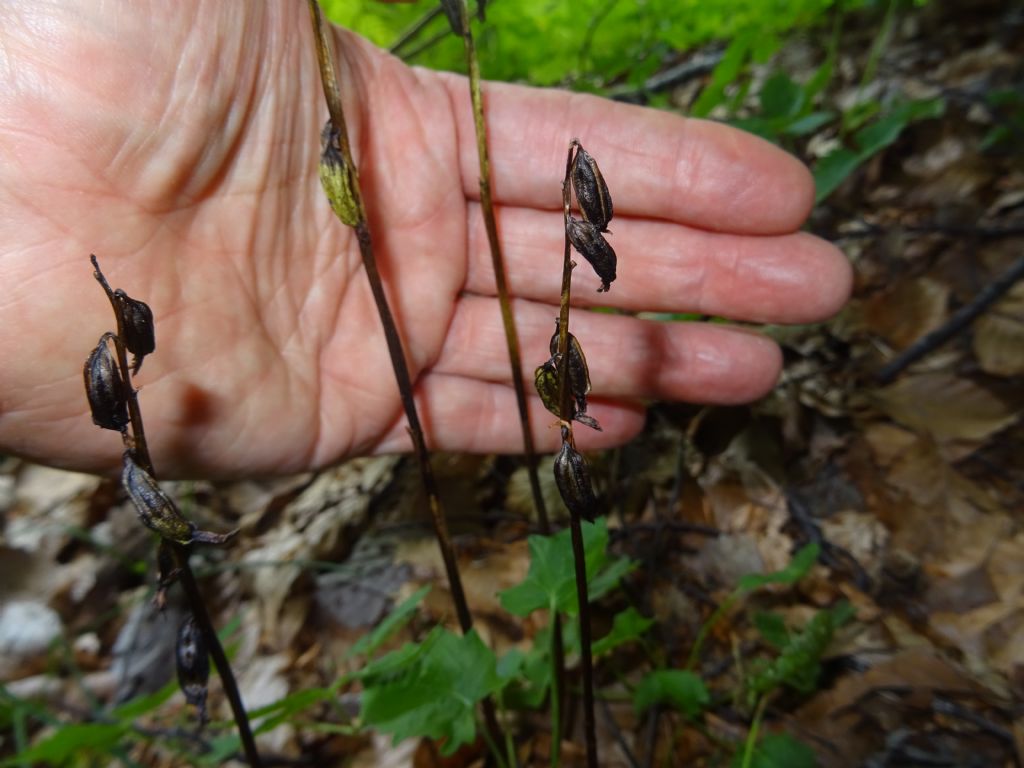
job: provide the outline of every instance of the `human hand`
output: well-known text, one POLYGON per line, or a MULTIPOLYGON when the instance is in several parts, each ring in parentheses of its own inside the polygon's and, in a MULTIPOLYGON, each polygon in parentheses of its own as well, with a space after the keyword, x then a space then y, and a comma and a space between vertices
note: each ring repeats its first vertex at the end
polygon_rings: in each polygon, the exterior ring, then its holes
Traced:
MULTIPOLYGON (((334 219, 317 181, 320 130, 326 119, 305 3, 92 3, 43 4, 25 1, 0 5, 0 244, 6 278, 0 312, 0 449, 52 464, 91 471, 112 471, 119 465, 120 442, 90 423, 80 366, 113 319, 87 259, 94 251, 112 284, 151 304, 158 346, 136 381, 155 465, 162 476, 231 476, 300 471, 361 453, 406 450, 411 446, 383 336, 352 232, 334 219)), ((576 135, 599 162, 615 201, 612 243, 619 256, 618 278, 607 295, 595 293, 599 281, 583 264, 574 279, 574 305, 710 314, 752 322, 811 322, 835 313, 850 291, 850 267, 833 247, 798 230, 814 199, 811 178, 796 161, 756 138, 722 126, 580 95, 497 84, 485 88, 497 215, 527 376, 545 358, 557 308, 563 240, 560 183, 568 140, 576 135)), ((348 118, 380 267, 410 361, 428 444, 436 449, 499 452, 521 451, 521 435, 477 190, 477 165, 468 90, 462 77, 409 68, 350 33, 338 29, 336 42, 348 118)), ((775 344, 751 332, 716 324, 660 323, 619 315, 575 312, 571 327, 587 352, 593 384, 592 409, 605 431, 577 430, 583 449, 623 442, 643 426, 642 398, 732 403, 758 398, 773 386, 781 364, 775 344)), ((538 398, 530 397, 531 419, 539 447, 554 450, 559 438, 538 398)))

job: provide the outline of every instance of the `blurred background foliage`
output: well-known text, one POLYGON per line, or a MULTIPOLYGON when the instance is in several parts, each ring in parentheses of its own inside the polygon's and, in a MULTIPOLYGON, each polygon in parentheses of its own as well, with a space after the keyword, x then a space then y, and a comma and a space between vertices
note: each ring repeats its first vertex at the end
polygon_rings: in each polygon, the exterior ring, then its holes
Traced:
MULTIPOLYGON (((488 79, 525 82, 537 85, 561 85, 584 90, 602 90, 616 83, 638 85, 680 53, 717 41, 726 42, 745 35, 752 41, 751 52, 762 60, 776 50, 786 33, 822 23, 838 5, 844 12, 893 4, 882 0, 670 0, 493 0, 486 5, 487 22, 478 29, 482 71, 488 79)), ((376 0, 323 0, 324 10, 335 23, 351 28, 383 47, 393 46, 405 33, 437 7, 429 0, 410 3, 383 3, 376 0)), ((461 41, 446 32, 446 20, 436 15, 422 41, 442 36, 417 53, 412 46, 404 54, 415 64, 460 72, 464 67, 461 41)))

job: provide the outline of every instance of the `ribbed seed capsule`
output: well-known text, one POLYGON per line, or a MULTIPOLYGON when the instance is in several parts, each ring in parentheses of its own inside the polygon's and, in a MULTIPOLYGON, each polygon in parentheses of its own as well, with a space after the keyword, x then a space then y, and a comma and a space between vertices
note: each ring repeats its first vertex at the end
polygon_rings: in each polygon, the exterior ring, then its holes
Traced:
MULTIPOLYGON (((561 419, 560 393, 558 365, 561 356, 556 354, 535 370, 535 387, 545 408, 561 419)), ((570 404, 572 410, 571 419, 579 422, 598 431, 603 431, 597 420, 579 411, 574 400, 570 404)))
POLYGON ((572 168, 571 179, 579 206, 584 218, 591 223, 601 232, 608 232, 607 226, 613 216, 613 204, 607 186, 595 160, 582 146, 578 146, 572 168))
POLYGON ((354 191, 354 182, 351 169, 346 162, 340 148, 340 136, 329 119, 321 132, 321 143, 322 151, 319 166, 319 177, 331 207, 342 222, 349 226, 355 227, 360 220, 359 208, 354 191))
POLYGON ((593 492, 588 466, 585 458, 563 437, 562 447, 554 462, 554 474, 557 486, 564 502, 571 512, 589 520, 593 518, 596 512, 596 498, 593 492))
POLYGON ((114 356, 109 347, 108 341, 115 335, 108 332, 103 335, 85 363, 83 372, 86 392, 94 424, 103 428, 121 432, 128 426, 129 420, 124 382, 114 356))
POLYGON ((611 282, 615 281, 617 259, 614 251, 595 225, 587 221, 577 219, 570 217, 566 226, 566 231, 569 239, 574 248, 589 262, 603 283, 597 292, 604 292, 609 290, 611 282))
POLYGON ((155 349, 155 329, 152 311, 146 303, 129 297, 122 289, 117 289, 113 292, 117 301, 122 323, 122 341, 129 352, 133 353, 132 374, 137 373, 141 367, 144 356, 152 353, 155 349))
POLYGON ((189 615, 184 620, 178 631, 175 656, 179 685, 188 703, 197 707, 200 722, 205 723, 208 719, 206 705, 210 667, 208 651, 202 633, 193 616, 189 615))
POLYGON ((183 545, 194 543, 223 544, 230 540, 238 531, 220 534, 200 530, 182 515, 172 500, 160 487, 154 477, 136 463, 130 451, 126 451, 123 455, 122 483, 136 507, 137 514, 144 525, 159 534, 163 539, 183 545))
POLYGON ((463 0, 440 0, 441 6, 448 20, 453 33, 459 37, 465 36, 465 27, 463 23, 462 10, 462 4, 463 0))
MULTIPOLYGON (((586 413, 586 395, 591 391, 591 384, 587 362, 581 346, 573 333, 568 333, 568 364, 570 387, 580 413, 586 413)), ((557 355, 559 343, 559 320, 555 319, 556 329, 549 343, 549 349, 552 355, 557 355)))

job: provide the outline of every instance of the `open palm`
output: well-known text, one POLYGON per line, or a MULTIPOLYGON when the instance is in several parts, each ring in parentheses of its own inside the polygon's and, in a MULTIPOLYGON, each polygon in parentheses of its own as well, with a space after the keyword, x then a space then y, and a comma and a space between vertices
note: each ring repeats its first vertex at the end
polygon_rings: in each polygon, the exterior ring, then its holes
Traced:
MULTIPOLYGON (((0 448, 53 464, 90 470, 115 468, 121 444, 91 425, 82 388, 81 363, 113 318, 91 275, 87 254, 95 252, 112 283, 150 304, 156 317, 157 349, 136 378, 157 470, 166 475, 229 475, 297 471, 363 452, 407 449, 409 441, 383 336, 352 234, 332 215, 316 180, 320 132, 325 116, 305 3, 38 3, 28 0, 0 5, 0 245, 5 281, 0 318, 0 448)), ((578 136, 600 163, 616 204, 611 241, 619 255, 619 277, 608 294, 595 293, 599 281, 584 264, 574 280, 574 305, 661 311, 698 311, 749 321, 808 322, 834 313, 849 292, 849 269, 834 248, 797 230, 811 205, 812 185, 802 166, 763 142, 720 126, 567 93, 493 84, 485 90, 499 225, 527 370, 543 360, 556 313, 562 247, 560 181, 568 139, 578 136)), ((521 439, 477 191, 475 146, 465 80, 409 67, 340 29, 336 41, 350 126, 382 274, 410 359, 429 445, 447 450, 517 451, 521 439)), ((582 447, 619 443, 641 428, 643 397, 736 403, 765 393, 777 377, 780 355, 772 343, 745 330, 699 324, 664 324, 618 315, 578 312, 571 322, 590 359, 596 415, 606 427, 582 447)), ((541 447, 555 446, 550 416, 535 402, 530 412, 541 447)))

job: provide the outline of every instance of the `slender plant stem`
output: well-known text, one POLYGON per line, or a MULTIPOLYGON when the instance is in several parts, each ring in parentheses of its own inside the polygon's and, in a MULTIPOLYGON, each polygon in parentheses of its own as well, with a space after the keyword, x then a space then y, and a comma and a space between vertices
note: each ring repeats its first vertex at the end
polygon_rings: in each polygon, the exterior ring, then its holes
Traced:
POLYGON ((498 234, 493 202, 487 134, 482 95, 479 62, 474 43, 466 0, 460 3, 464 33, 463 38, 469 81, 479 165, 479 181, 480 197, 509 357, 532 493, 541 532, 550 536, 551 528, 539 481, 536 450, 529 421, 518 334, 507 285, 506 271, 498 234))
MULTIPOLYGON (((231 707, 243 750, 250 767, 259 768, 262 764, 241 695, 229 661, 217 634, 189 561, 189 547, 166 539, 162 539, 170 546, 179 572, 178 576, 191 612, 202 634, 221 679, 223 689, 231 707)), ((117 359, 125 389, 131 425, 131 439, 125 431, 122 436, 137 463, 152 476, 156 477, 145 435, 144 425, 136 391, 133 387, 126 349, 122 340, 124 333, 122 316, 117 299, 100 269, 96 255, 91 255, 95 278, 107 294, 117 321, 117 334, 114 338, 117 359)))
POLYGON ((397 56, 402 56, 401 49, 405 47, 415 40, 429 24, 443 12, 440 5, 435 5, 432 9, 428 11, 405 30, 400 33, 398 39, 388 48, 389 52, 397 56))
POLYGON ((754 717, 745 742, 741 768, 750 768, 753 758, 758 738, 760 727, 767 702, 767 696, 762 696, 758 702, 755 711, 754 717))
MULTIPOLYGON (((598 768, 593 682, 593 664, 591 648, 591 629, 586 566, 581 517, 578 511, 570 508, 571 537, 574 556, 576 589, 578 598, 581 669, 583 688, 584 732, 588 768, 598 768)), ((565 230, 558 345, 559 355, 560 416, 563 442, 567 441, 575 448, 572 427, 571 387, 569 381, 568 326, 572 271, 576 264, 571 259, 570 242, 568 236, 571 197, 570 192, 570 179, 574 157, 579 141, 573 138, 568 151, 565 175, 562 188, 564 225, 565 230)))
MULTIPOLYGON (((423 485, 426 492, 435 533, 444 564, 457 617, 463 633, 468 633, 473 625, 459 570, 414 398, 412 382, 400 336, 386 297, 375 256, 364 203, 358 181, 358 169, 353 159, 339 87, 335 73, 330 41, 317 0, 308 0, 315 41, 316 52, 325 99, 332 124, 339 137, 339 145, 344 161, 352 175, 352 192, 356 205, 357 219, 354 227, 364 268, 380 318, 419 467, 423 485)), ((492 699, 488 697, 481 702, 488 738, 498 742, 501 733, 492 699)))
POLYGON ((424 487, 428 497, 431 515, 446 571, 458 619, 464 633, 472 629, 472 621, 438 492, 414 398, 411 378, 402 344, 395 321, 386 297, 377 265, 363 199, 358 185, 358 170, 353 160, 339 88, 335 73, 330 43, 317 0, 308 0, 314 32, 317 56, 325 98, 332 123, 338 134, 342 155, 354 178, 353 191, 359 218, 354 227, 362 260, 381 322, 418 462, 424 487))

